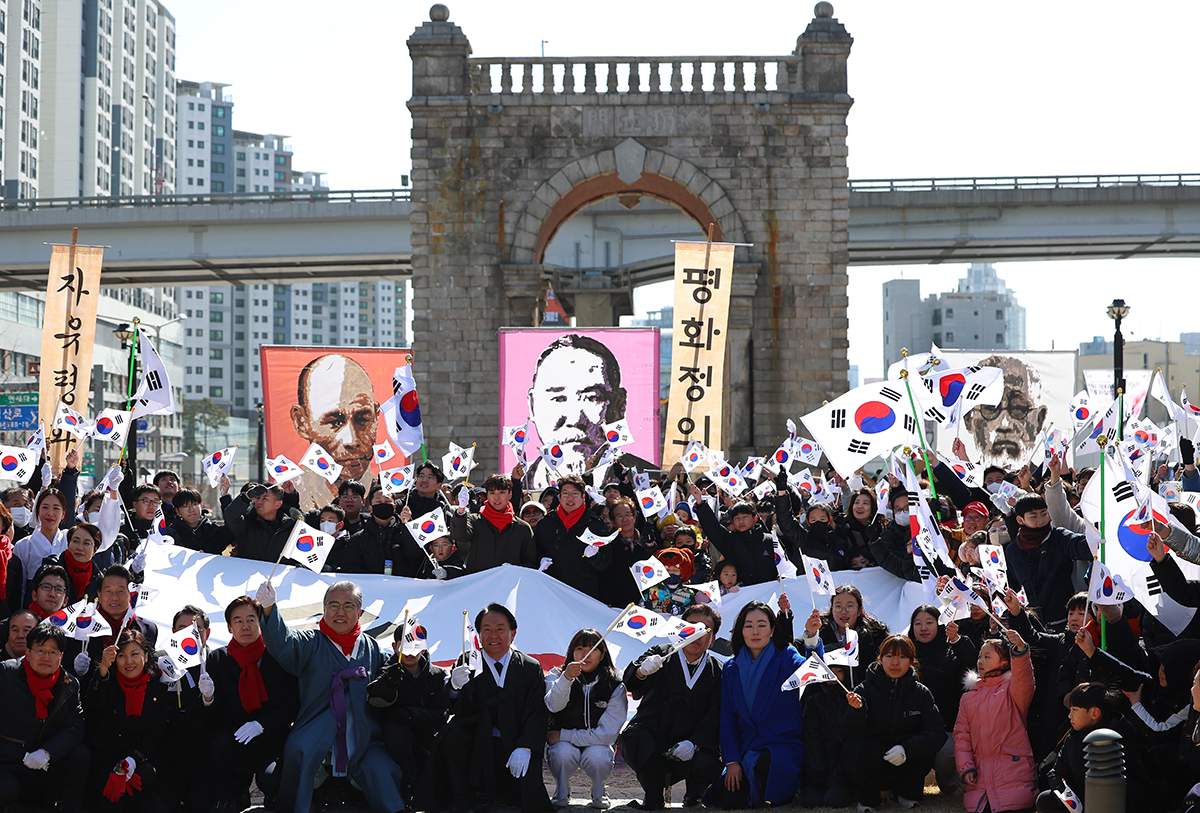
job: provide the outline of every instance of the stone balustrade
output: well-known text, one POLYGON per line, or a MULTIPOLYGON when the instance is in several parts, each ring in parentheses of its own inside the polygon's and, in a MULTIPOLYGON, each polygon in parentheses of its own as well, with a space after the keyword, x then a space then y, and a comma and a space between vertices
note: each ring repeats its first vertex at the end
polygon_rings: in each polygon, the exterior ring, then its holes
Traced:
POLYGON ((583 57, 570 58, 506 57, 469 59, 472 92, 476 94, 524 94, 567 95, 581 93, 714 93, 779 91, 798 92, 802 87, 802 55, 779 56, 583 57))

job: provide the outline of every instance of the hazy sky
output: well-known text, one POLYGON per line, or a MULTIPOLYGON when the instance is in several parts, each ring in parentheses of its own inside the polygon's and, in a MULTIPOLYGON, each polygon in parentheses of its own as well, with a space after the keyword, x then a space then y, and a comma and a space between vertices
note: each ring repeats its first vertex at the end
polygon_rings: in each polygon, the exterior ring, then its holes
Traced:
MULTIPOLYGON (((1194 36, 1200 28, 1200 4, 1189 0, 1133 3, 1096 0, 987 3, 958 0, 842 0, 834 13, 856 39, 850 59, 849 169, 852 179, 1094 173, 1161 173, 1197 171, 1194 36)), ((405 41, 428 16, 428 3, 363 0, 340 4, 303 0, 283 4, 226 0, 166 0, 178 24, 177 76, 184 79, 229 82, 236 103, 234 125, 240 129, 291 134, 297 168, 326 171, 334 189, 392 188, 408 173, 410 64, 405 41)), ((477 55, 539 55, 543 39, 547 55, 779 54, 791 52, 811 17, 812 4, 766 0, 679 3, 612 0, 599 6, 532 0, 515 3, 450 1, 451 20, 461 26, 477 55)), ((1030 349, 1075 348, 1079 341, 1113 332, 1104 307, 1117 296, 1134 307, 1127 323, 1132 338, 1172 338, 1198 328, 1199 260, 1010 263, 997 268, 1027 310, 1030 349)), ((880 374, 880 284, 901 274, 922 279, 922 294, 953 289, 966 265, 851 269, 851 359, 865 376, 880 374)))

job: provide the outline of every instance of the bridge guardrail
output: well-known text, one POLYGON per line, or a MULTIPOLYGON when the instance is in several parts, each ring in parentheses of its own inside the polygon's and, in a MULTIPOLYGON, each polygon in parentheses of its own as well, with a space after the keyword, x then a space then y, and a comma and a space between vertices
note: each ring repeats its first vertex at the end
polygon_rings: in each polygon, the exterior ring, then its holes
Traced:
POLYGON ((411 201, 411 189, 343 190, 324 190, 285 192, 226 193, 155 195, 130 195, 78 198, 49 198, 0 200, 0 210, 66 209, 77 208, 212 204, 217 205, 227 204, 319 202, 348 203, 380 201, 411 201))
POLYGON ((1200 173, 1168 173, 1159 174, 1024 176, 1019 175, 967 178, 864 179, 848 181, 851 192, 899 192, 973 190, 1100 188, 1123 186, 1200 186, 1200 173))

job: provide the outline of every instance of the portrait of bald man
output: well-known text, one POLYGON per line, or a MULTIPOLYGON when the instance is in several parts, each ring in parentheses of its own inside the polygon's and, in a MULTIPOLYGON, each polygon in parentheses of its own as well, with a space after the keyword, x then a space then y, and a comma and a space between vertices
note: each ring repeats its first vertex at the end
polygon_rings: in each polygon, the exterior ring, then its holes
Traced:
POLYGON ((308 509, 311 497, 319 507, 336 498, 338 484, 350 480, 357 480, 369 486, 373 474, 370 468, 376 436, 378 416, 378 403, 375 399, 373 385, 365 369, 355 360, 339 354, 326 354, 312 360, 300 372, 297 382, 297 403, 291 407, 290 416, 296 432, 305 442, 315 442, 325 449, 343 469, 337 481, 332 485, 314 473, 306 471, 299 483, 302 507, 308 509))

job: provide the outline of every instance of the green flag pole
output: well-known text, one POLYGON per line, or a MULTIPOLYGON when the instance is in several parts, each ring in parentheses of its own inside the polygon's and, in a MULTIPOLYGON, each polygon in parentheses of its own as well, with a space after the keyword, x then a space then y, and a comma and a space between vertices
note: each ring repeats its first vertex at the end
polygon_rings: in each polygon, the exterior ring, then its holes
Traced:
MULTIPOLYGON (((916 408, 915 401, 908 378, 909 372, 906 365, 900 372, 901 377, 904 381, 918 437, 920 441, 922 453, 926 468, 926 474, 928 479, 933 500, 938 501, 933 468, 930 463, 927 446, 920 423, 920 416, 916 408)), ((906 359, 908 355, 908 348, 902 348, 902 357, 906 359)))

